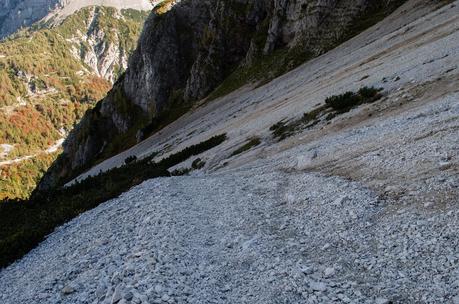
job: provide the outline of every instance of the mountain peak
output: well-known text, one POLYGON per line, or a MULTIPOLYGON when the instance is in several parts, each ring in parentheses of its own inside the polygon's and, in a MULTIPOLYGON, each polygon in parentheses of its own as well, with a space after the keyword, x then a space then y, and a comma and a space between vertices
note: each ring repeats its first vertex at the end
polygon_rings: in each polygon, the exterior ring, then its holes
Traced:
POLYGON ((0 39, 1 39, 15 32, 20 28, 29 26, 38 21, 55 16, 61 17, 65 17, 84 7, 91 6, 103 6, 114 7, 120 9, 150 10, 155 5, 162 1, 138 0, 129 1, 125 0, 11 0, 0 3, 0 39))

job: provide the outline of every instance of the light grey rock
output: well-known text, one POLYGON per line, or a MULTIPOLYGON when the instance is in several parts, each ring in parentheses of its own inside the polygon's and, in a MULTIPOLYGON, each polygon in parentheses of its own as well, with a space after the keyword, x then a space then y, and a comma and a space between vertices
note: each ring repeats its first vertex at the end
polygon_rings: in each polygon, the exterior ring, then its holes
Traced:
POLYGON ((375 304, 385 304, 389 303, 389 300, 385 298, 376 298, 375 300, 375 304))
POLYGON ((312 290, 317 291, 322 291, 322 292, 327 290, 327 285, 323 282, 310 282, 310 286, 312 290))
POLYGON ((123 289, 121 285, 119 285, 115 288, 111 301, 112 304, 118 303, 123 297, 123 293, 122 289, 123 289))
POLYGON ((336 272, 336 270, 332 267, 327 267, 324 271, 324 276, 327 278, 333 276, 336 272))
POLYGON ((68 285, 66 286, 62 289, 62 293, 65 295, 68 295, 74 293, 76 291, 74 287, 68 285))

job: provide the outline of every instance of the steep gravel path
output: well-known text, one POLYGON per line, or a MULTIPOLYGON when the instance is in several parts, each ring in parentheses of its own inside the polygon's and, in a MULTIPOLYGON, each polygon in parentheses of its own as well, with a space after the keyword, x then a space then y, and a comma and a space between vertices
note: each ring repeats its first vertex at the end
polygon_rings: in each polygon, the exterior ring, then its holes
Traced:
POLYGON ((262 162, 254 168, 220 175, 165 178, 148 181, 116 199, 108 202, 65 225, 53 234, 38 248, 19 262, 0 273, 1 303, 246 303, 329 303, 333 301, 348 303, 387 303, 391 300, 400 303, 457 303, 459 291, 459 209, 454 205, 440 212, 413 210, 392 213, 392 205, 358 183, 313 173, 272 172, 271 167, 262 162))

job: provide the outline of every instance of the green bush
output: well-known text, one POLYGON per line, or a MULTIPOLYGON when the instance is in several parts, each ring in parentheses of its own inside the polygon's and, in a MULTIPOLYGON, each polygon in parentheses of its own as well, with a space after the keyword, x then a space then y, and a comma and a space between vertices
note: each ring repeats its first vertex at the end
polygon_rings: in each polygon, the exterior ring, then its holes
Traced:
POLYGON ((231 155, 232 156, 234 156, 242 153, 251 149, 252 148, 261 144, 261 139, 258 137, 253 137, 246 143, 234 151, 231 155))
POLYGON ((191 168, 195 170, 197 170, 201 169, 205 166, 206 162, 201 160, 202 159, 198 158, 192 162, 191 168))
POLYGON ((373 87, 362 87, 357 93, 351 92, 346 92, 342 94, 328 97, 325 101, 326 105, 339 112, 346 112, 356 106, 366 103, 370 103, 375 101, 381 98, 383 96, 379 92, 380 90, 373 87))
POLYGON ((303 129, 312 127, 320 122, 320 117, 325 115, 325 120, 329 121, 341 113, 347 112, 354 107, 362 104, 369 103, 379 100, 383 95, 379 92, 383 89, 379 89, 372 87, 363 87, 356 92, 349 92, 339 95, 331 96, 325 99, 325 104, 309 112, 304 113, 303 117, 288 122, 280 121, 270 127, 270 130, 274 138, 281 141, 293 135, 297 132, 303 129))

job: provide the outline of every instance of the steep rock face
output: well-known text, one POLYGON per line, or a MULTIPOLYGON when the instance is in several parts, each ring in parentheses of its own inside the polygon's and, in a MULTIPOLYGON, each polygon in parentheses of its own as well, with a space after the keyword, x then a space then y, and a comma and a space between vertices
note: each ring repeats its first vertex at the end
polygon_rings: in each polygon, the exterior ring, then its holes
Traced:
MULTIPOLYGON (((77 28, 68 40, 71 44, 71 48, 72 54, 86 64, 99 76, 113 83, 115 80, 127 67, 128 58, 130 53, 135 46, 133 44, 138 33, 134 33, 130 27, 131 20, 136 20, 140 21, 144 18, 130 18, 129 12, 106 7, 90 7, 85 9, 84 27, 77 28), (111 25, 104 21, 108 19, 113 20, 111 25), (108 28, 110 25, 113 29, 108 28)), ((138 11, 130 11, 136 14, 138 11)))
POLYGON ((65 145, 65 151, 44 178, 41 184, 42 189, 50 187, 73 177, 96 162, 115 154, 128 146, 116 145, 122 137, 124 143, 132 142, 135 135, 148 119, 159 117, 178 104, 190 104, 194 101, 205 97, 236 69, 250 66, 258 60, 279 50, 304 54, 318 55, 331 48, 353 31, 352 27, 369 12, 388 12, 403 1, 339 0, 231 0, 227 1, 219 0, 183 0, 167 12, 156 10, 147 21, 137 49, 131 57, 126 75, 116 86, 116 90, 121 92, 124 98, 123 105, 130 104, 129 109, 136 108, 135 113, 142 113, 138 119, 134 114, 126 112, 127 106, 119 107, 111 94, 101 102, 99 109, 87 114, 82 123, 85 127, 78 127, 65 145), (94 122, 103 120, 107 123, 99 130, 94 122), (116 127, 107 132, 101 130, 107 130, 106 125, 123 127, 116 127), (91 132, 103 136, 95 139, 91 132), (111 111, 100 111, 109 107, 111 111))
POLYGON ((123 0, 36 0, 5 0, 0 3, 0 39, 1 39, 15 32, 22 27, 27 27, 42 19, 48 19, 56 16, 61 17, 69 16, 79 9, 89 6, 100 6, 113 7, 119 9, 125 9, 130 8, 138 10, 149 10, 160 1, 138 0, 131 1, 123 0))

